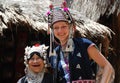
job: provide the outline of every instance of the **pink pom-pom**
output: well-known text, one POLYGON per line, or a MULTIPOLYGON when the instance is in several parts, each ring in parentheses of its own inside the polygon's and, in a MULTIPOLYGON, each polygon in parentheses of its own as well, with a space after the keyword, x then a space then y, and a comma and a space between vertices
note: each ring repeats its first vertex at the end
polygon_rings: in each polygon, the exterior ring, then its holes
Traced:
POLYGON ((64 11, 68 11, 68 8, 64 8, 64 11))
POLYGON ((47 14, 48 16, 50 13, 50 11, 48 11, 47 14))

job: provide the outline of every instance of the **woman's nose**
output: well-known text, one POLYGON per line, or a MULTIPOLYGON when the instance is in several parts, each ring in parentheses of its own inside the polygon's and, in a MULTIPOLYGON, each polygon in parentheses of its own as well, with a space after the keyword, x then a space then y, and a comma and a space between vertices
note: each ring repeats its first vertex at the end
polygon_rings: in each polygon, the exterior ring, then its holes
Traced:
POLYGON ((33 62, 37 62, 37 58, 36 60, 35 58, 33 62))
POLYGON ((34 59, 33 62, 38 62, 42 59, 34 59))

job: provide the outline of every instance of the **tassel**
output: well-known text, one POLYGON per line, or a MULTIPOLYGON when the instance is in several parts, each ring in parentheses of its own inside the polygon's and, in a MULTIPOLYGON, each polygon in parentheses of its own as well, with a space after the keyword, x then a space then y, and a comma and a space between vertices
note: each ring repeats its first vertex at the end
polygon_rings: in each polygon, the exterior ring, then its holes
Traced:
POLYGON ((71 25, 70 28, 70 32, 69 37, 65 51, 68 52, 72 52, 73 50, 73 45, 74 43, 72 39, 73 37, 73 30, 72 29, 73 25, 71 25))
POLYGON ((49 56, 49 57, 54 56, 56 56, 56 51, 55 50, 51 51, 50 49, 49 56))
POLYGON ((54 49, 54 37, 53 30, 52 32, 50 28, 50 33, 51 31, 50 36, 50 48, 49 57, 52 56, 56 56, 56 51, 54 49))
POLYGON ((73 42, 72 38, 70 38, 67 43, 67 45, 65 51, 68 52, 72 52, 73 50, 73 42))

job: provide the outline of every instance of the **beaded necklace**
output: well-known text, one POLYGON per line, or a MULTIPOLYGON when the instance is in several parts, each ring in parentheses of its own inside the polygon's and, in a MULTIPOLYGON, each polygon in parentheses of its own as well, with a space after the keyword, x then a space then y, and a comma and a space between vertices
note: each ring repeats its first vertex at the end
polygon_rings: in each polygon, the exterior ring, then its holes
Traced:
POLYGON ((64 54, 61 50, 60 53, 60 58, 61 58, 60 62, 62 66, 65 76, 64 77, 68 83, 69 81, 70 83, 70 76, 69 65, 68 60, 69 62, 68 58, 69 56, 64 57, 64 54))
POLYGON ((42 83, 42 82, 44 75, 44 70, 41 72, 37 74, 34 73, 28 69, 28 73, 26 75, 26 79, 28 83, 42 83))

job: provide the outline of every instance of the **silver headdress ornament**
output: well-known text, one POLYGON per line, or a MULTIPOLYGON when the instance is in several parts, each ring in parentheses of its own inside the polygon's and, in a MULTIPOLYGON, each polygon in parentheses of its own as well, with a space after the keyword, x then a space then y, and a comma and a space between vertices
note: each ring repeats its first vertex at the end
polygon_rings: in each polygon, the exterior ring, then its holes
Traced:
POLYGON ((40 58, 41 56, 44 60, 45 67, 47 67, 47 52, 48 46, 46 46, 43 44, 44 45, 36 44, 35 45, 31 47, 29 46, 28 45, 25 49, 24 61, 24 65, 25 64, 27 68, 28 66, 27 61, 31 58, 31 54, 34 52, 36 52, 40 54, 40 58))
MULTIPOLYGON (((49 53, 54 54, 54 51, 51 50, 52 49, 54 48, 52 46, 54 45, 52 45, 54 41, 53 25, 53 24, 59 21, 64 21, 69 23, 70 25, 70 30, 69 39, 67 43, 66 49, 65 50, 66 52, 70 52, 73 51, 73 39, 72 41, 73 35, 73 31, 74 21, 70 13, 68 8, 67 7, 66 1, 65 1, 60 5, 58 7, 57 3, 56 5, 54 1, 55 7, 52 5, 49 6, 50 10, 50 12, 49 10, 47 14, 48 16, 48 24, 49 28, 48 26, 49 30, 51 29, 50 36, 50 43, 51 41, 50 46, 51 48, 50 51, 53 51, 49 53)), ((57 2, 57 0, 55 0, 56 2, 60 4, 61 3, 57 2)))

